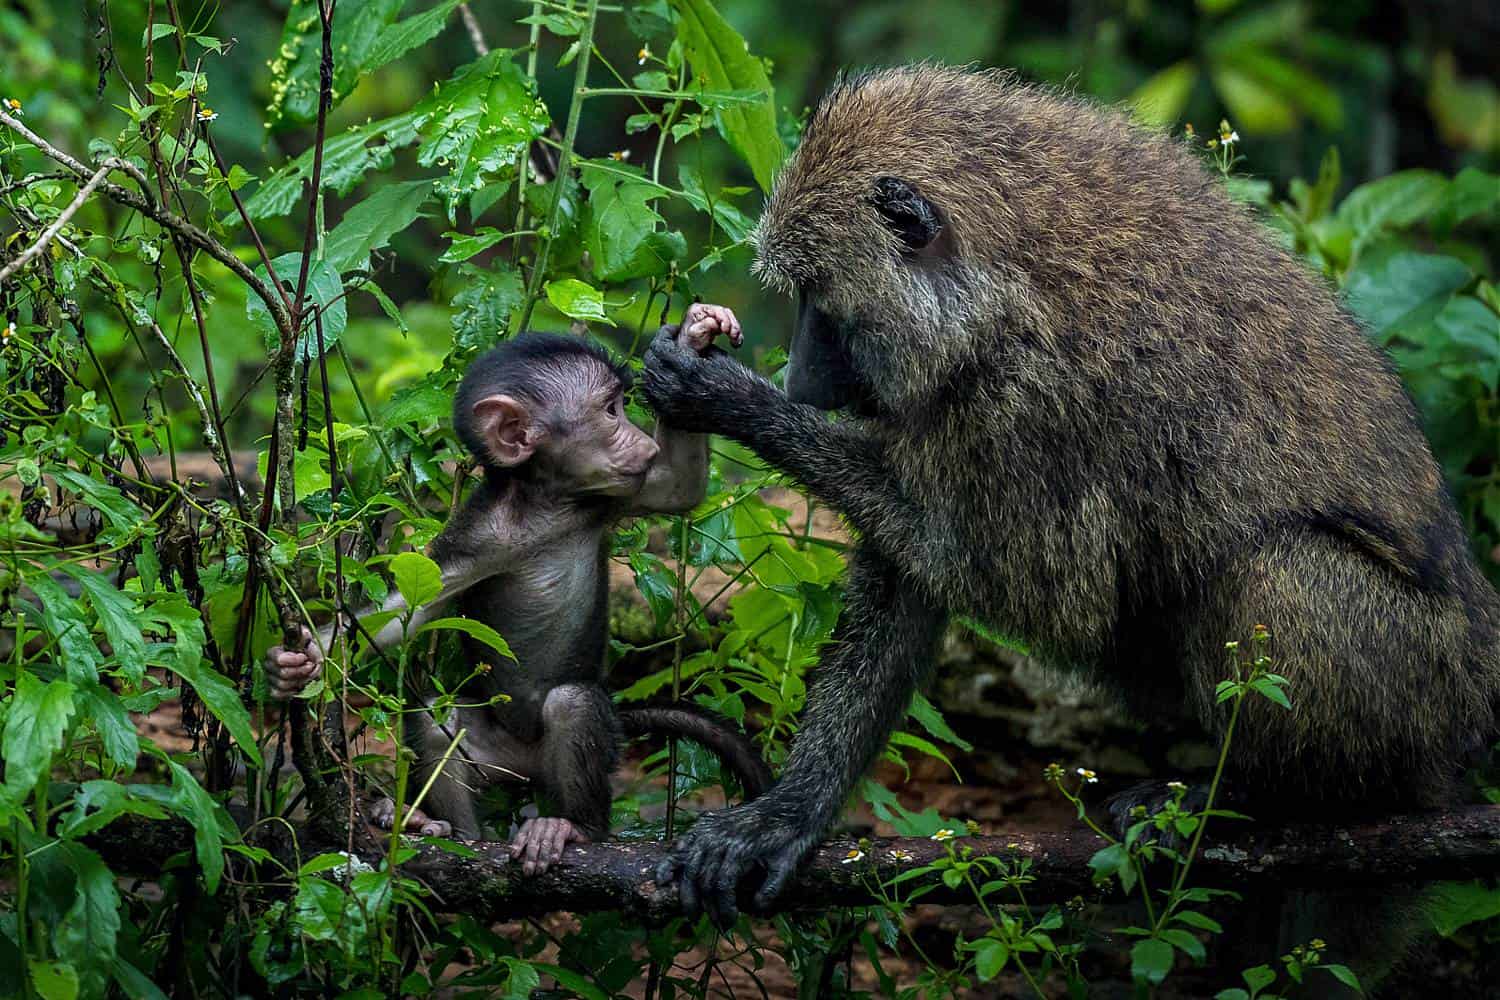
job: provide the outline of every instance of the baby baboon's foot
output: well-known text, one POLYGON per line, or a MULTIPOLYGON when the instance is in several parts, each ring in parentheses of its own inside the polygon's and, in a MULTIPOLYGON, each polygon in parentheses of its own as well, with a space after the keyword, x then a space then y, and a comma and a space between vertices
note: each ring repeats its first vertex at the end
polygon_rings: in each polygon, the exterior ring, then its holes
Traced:
POLYGON ((525 819, 509 849, 512 860, 523 860, 523 873, 528 876, 542 873, 561 858, 565 846, 569 843, 589 843, 590 837, 568 820, 561 817, 539 817, 525 819))
MULTIPOLYGON (((452 828, 450 822, 430 817, 420 809, 408 809, 404 825, 404 832, 428 836, 452 837, 452 828)), ((368 813, 369 818, 373 824, 384 830, 392 830, 395 822, 395 802, 389 798, 382 798, 373 804, 368 813)))

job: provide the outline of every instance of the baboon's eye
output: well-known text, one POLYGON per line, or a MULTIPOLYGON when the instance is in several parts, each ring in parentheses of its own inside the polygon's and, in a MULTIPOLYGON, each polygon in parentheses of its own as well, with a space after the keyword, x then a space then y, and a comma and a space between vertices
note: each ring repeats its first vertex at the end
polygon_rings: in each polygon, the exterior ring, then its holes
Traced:
POLYGON ((919 251, 934 243, 944 227, 938 208, 917 192, 916 188, 908 182, 897 177, 885 176, 876 179, 870 201, 885 219, 886 223, 910 251, 919 251))

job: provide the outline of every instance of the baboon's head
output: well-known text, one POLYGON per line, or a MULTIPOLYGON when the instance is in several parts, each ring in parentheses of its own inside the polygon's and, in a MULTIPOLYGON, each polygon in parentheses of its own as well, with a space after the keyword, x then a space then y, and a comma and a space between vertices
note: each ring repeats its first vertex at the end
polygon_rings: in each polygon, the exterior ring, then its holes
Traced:
POLYGON ((766 283, 799 296, 799 315, 786 382, 790 397, 816 406, 902 412, 943 388, 954 368, 970 356, 978 339, 994 334, 1004 269, 997 270, 995 252, 1011 222, 996 166, 1013 137, 994 133, 1009 86, 1001 76, 918 65, 840 80, 812 114, 801 144, 780 175, 756 231, 756 272, 766 283))

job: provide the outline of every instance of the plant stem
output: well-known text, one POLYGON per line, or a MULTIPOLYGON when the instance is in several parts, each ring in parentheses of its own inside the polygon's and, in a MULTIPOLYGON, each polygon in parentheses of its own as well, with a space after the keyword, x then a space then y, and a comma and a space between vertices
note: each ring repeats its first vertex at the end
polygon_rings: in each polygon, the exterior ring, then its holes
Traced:
POLYGON ((561 208, 567 177, 571 171, 573 154, 583 103, 583 91, 586 84, 598 7, 598 0, 587 0, 586 13, 579 37, 579 50, 573 95, 560 156, 553 197, 545 233, 539 237, 537 255, 533 267, 517 329, 525 330, 529 324, 546 271, 551 248, 561 217, 561 208))

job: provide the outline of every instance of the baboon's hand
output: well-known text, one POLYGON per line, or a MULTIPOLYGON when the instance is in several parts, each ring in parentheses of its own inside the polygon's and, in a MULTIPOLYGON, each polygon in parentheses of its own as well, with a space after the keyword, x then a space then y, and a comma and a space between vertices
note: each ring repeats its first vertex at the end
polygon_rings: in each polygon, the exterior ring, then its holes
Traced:
POLYGON ((523 874, 530 876, 544 872, 561 858, 565 846, 569 843, 588 843, 590 839, 587 834, 567 819, 560 817, 537 817, 524 820, 509 850, 511 859, 523 861, 523 874))
POLYGON ((701 355, 676 336, 676 327, 663 327, 646 353, 643 386, 647 399, 660 417, 681 430, 729 433, 744 415, 757 412, 759 394, 774 394, 775 390, 727 353, 715 347, 707 347, 701 355))
POLYGON ((737 348, 743 344, 743 336, 740 324, 733 311, 726 307, 704 303, 693 303, 687 309, 679 329, 678 340, 700 355, 709 348, 718 334, 727 336, 732 346, 737 348))
POLYGON ((766 873, 752 901, 755 909, 767 910, 819 839, 817 832, 798 827, 790 811, 767 804, 771 799, 762 798, 736 808, 703 814, 691 830, 677 840, 670 856, 659 865, 655 880, 662 885, 677 879, 682 909, 691 920, 704 911, 721 930, 731 930, 739 917, 736 888, 753 865, 766 873))
MULTIPOLYGON (((419 809, 408 809, 404 824, 404 832, 427 836, 452 837, 452 827, 448 821, 433 818, 419 809)), ((375 802, 368 814, 371 822, 382 829, 389 830, 395 825, 395 802, 387 797, 375 802)))
POLYGON ((265 664, 270 696, 277 701, 290 700, 302 691, 321 674, 323 655, 309 629, 302 627, 302 649, 292 649, 277 645, 267 651, 265 664))

